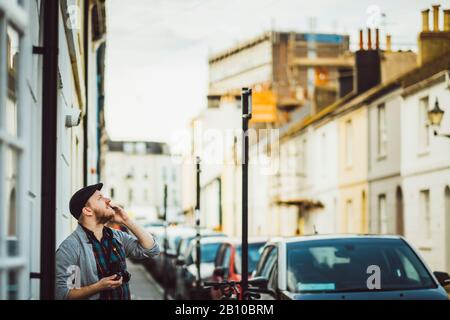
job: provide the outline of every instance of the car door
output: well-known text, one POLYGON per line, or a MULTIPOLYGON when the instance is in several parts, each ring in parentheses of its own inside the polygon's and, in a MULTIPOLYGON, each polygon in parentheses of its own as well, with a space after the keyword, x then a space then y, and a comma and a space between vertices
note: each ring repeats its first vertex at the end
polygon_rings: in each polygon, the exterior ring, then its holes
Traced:
POLYGON ((186 297, 187 293, 187 287, 189 282, 192 281, 189 276, 189 272, 187 268, 187 266, 193 263, 192 251, 194 247, 191 243, 183 256, 185 263, 185 264, 177 266, 177 272, 175 290, 176 290, 175 295, 176 298, 186 297))
MULTIPOLYGON (((278 257, 278 250, 276 246, 270 245, 265 248, 261 256, 261 258, 254 276, 259 277, 263 277, 268 279, 268 288, 271 289, 271 286, 276 288, 278 286, 273 282, 277 280, 277 277, 274 277, 276 273, 274 269, 277 263, 278 257)), ((275 299, 274 294, 265 293, 261 293, 261 298, 259 299, 266 300, 271 300, 275 299)))

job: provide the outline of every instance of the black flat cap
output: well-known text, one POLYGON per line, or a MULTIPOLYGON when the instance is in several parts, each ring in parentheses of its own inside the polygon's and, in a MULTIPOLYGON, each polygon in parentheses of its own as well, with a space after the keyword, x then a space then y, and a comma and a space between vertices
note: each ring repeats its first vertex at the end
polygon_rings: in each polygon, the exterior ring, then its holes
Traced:
POLYGON ((86 203, 90 197, 94 194, 96 190, 101 190, 102 186, 103 188, 103 183, 99 183, 97 184, 91 185, 84 187, 76 192, 72 197, 69 204, 71 214, 78 220, 81 214, 83 208, 85 207, 86 203))

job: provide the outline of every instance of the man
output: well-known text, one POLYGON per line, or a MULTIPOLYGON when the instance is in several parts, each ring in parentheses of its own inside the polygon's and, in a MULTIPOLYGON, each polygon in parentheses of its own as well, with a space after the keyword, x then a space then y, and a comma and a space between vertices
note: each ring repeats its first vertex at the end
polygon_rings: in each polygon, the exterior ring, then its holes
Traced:
POLYGON ((100 190, 104 184, 100 183, 82 188, 73 195, 70 201, 70 212, 78 222, 76 230, 62 242, 56 252, 56 299, 99 299, 103 300, 130 299, 130 291, 128 283, 130 276, 126 269, 126 257, 132 257, 136 259, 143 259, 153 257, 160 253, 159 245, 151 235, 130 219, 123 209, 113 204, 110 199, 104 196, 100 190), (109 222, 117 223, 126 227, 134 236, 119 230, 112 229, 105 226, 109 222))

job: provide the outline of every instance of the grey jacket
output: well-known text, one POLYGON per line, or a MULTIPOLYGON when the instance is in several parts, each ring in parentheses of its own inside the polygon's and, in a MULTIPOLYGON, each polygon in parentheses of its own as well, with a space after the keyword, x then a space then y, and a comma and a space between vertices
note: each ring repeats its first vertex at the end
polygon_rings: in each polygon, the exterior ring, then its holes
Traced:
MULTIPOLYGON (((70 289, 81 286, 82 287, 93 284, 99 281, 96 262, 92 246, 89 242, 88 237, 80 225, 78 225, 75 231, 61 243, 56 252, 56 286, 55 299, 66 299, 70 289)), ((155 256, 160 253, 160 248, 156 240, 154 246, 149 249, 144 249, 139 243, 136 237, 118 230, 112 229, 114 237, 123 245, 126 256, 138 259, 143 259, 155 256)), ((100 295, 99 292, 88 299, 98 299, 100 295)))

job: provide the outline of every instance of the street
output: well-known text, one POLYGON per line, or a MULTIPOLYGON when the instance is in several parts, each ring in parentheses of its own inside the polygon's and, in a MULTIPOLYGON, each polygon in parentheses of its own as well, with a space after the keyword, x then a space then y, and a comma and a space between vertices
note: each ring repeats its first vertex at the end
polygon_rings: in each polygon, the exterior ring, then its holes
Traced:
POLYGON ((128 270, 132 275, 130 280, 131 300, 163 300, 163 290, 153 278, 150 274, 142 265, 133 263, 129 259, 127 262, 128 270))

